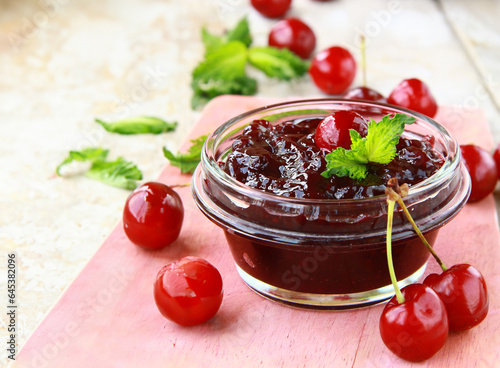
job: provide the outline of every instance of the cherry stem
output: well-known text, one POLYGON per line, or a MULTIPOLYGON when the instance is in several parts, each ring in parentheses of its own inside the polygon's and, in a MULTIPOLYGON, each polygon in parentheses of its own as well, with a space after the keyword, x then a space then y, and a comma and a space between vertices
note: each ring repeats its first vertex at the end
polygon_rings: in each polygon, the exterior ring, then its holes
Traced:
POLYGON ((366 77, 366 58, 365 51, 366 49, 365 38, 363 34, 361 34, 360 37, 360 43, 361 59, 362 79, 362 85, 366 87, 366 82, 367 84, 366 77))
POLYGON ((400 196, 398 200, 397 201, 399 205, 403 210, 404 213, 409 221, 412 225, 415 231, 423 243, 432 255, 443 271, 445 271, 449 268, 444 265, 444 264, 440 258, 436 253, 432 247, 428 242, 425 237, 422 233, 413 219, 405 204, 401 197, 400 196))
POLYGON ((176 188, 187 187, 191 185, 190 183, 185 183, 183 184, 179 184, 169 185, 170 188, 176 188))
POLYGON ((389 187, 385 190, 389 198, 393 201, 397 201, 399 205, 402 209, 405 215, 408 220, 412 225, 415 231, 420 239, 432 255, 443 271, 445 271, 448 269, 434 250, 420 230, 414 220, 404 202, 402 198, 392 187, 389 187))
POLYGON ((401 291, 397 283, 397 279, 395 273, 392 256, 392 234, 393 214, 395 205, 395 201, 389 198, 387 199, 388 205, 387 230, 386 243, 387 253, 387 257, 389 272, 392 284, 394 288, 397 300, 400 304, 405 302, 405 299, 401 292, 401 291))

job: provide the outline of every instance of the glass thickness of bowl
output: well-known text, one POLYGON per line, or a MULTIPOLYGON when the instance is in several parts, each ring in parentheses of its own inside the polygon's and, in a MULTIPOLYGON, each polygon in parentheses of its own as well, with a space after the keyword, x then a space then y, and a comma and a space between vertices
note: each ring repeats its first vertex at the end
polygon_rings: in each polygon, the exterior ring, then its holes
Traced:
MULTIPOLYGON (((470 191, 470 179, 461 159, 459 145, 443 126, 424 115, 388 104, 336 99, 318 99, 288 102, 259 108, 240 115, 224 123, 208 137, 202 150, 201 161, 192 178, 192 192, 196 203, 203 213, 223 230, 240 276, 249 287, 268 298, 301 307, 339 309, 359 307, 381 302, 394 294, 388 270, 386 248, 387 204, 386 195, 363 199, 301 199, 284 197, 252 188, 236 180, 222 170, 220 165, 231 150, 232 142, 248 124, 257 119, 264 119, 276 124, 297 118, 326 116, 337 110, 351 110, 379 122, 386 114, 403 113, 417 118, 416 123, 406 126, 404 134, 415 139, 430 135, 435 138, 434 148, 442 154, 445 160, 443 166, 431 177, 411 187, 404 200, 417 224, 432 246, 440 228, 454 218, 467 201, 470 191)), ((400 209, 396 206, 392 236, 394 268, 401 287, 417 281, 424 273, 429 254, 400 209)))

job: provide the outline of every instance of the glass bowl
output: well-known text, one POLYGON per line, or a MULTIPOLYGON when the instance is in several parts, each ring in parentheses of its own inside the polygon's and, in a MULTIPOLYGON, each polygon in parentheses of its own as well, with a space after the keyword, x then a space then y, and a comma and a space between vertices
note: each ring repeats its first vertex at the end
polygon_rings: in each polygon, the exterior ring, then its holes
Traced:
MULTIPOLYGON (((417 122, 405 127, 405 134, 417 139, 430 135, 434 137, 434 148, 443 155, 445 162, 435 174, 411 188, 404 200, 416 222, 431 244, 435 242, 439 229, 453 218, 465 204, 470 192, 470 179, 461 159, 459 145, 443 126, 424 115, 388 104, 336 99, 317 99, 287 102, 259 108, 240 115, 224 123, 208 137, 202 151, 201 162, 192 178, 192 192, 196 203, 203 213, 223 230, 240 276, 249 287, 268 298, 302 307, 338 309, 358 307, 381 302, 394 294, 389 275, 386 254, 387 201, 385 195, 364 199, 303 199, 284 197, 249 187, 226 174, 219 165, 230 151, 232 142, 248 124, 257 119, 265 119, 275 124, 296 118, 326 116, 337 110, 351 110, 378 121, 387 114, 402 113, 415 117, 417 122)), ((395 271, 401 287, 417 281, 424 273, 429 254, 397 205, 393 229, 393 255, 395 271)))

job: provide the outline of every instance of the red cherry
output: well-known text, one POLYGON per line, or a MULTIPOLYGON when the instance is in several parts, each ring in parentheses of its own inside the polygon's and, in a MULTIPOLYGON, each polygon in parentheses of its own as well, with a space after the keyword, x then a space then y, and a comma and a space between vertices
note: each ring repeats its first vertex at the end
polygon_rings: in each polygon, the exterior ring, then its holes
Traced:
POLYGON ((357 87, 350 90, 345 93, 342 97, 346 99, 361 100, 365 100, 379 102, 387 102, 386 98, 381 94, 377 91, 367 87, 361 86, 362 87, 357 87))
POLYGON ((352 111, 343 110, 339 110, 328 116, 323 119, 316 129, 315 136, 315 142, 318 147, 326 150, 331 151, 339 147, 349 149, 351 145, 351 141, 349 129, 354 129, 364 137, 368 131, 368 125, 365 119, 360 115, 352 111))
POLYGON ((498 177, 500 180, 500 143, 495 150, 493 154, 493 158, 496 164, 497 168, 498 177))
POLYGON ((477 325, 484 320, 488 312, 489 306, 489 300, 486 283, 481 273, 475 268, 468 264, 459 264, 453 266, 440 274, 430 274, 425 278, 424 283, 433 289, 439 296, 444 303, 447 311, 450 331, 460 331, 469 329, 477 325))
POLYGON ((498 178, 498 173, 495 161, 489 152, 482 148, 472 144, 460 146, 463 160, 471 178, 471 192, 468 202, 474 202, 483 199, 494 191, 498 178))
POLYGON ((426 84, 418 79, 414 78, 404 80, 398 85, 396 86, 387 99, 388 103, 400 106, 426 115, 432 118, 435 116, 438 108, 435 100, 426 84))
POLYGON ((282 16, 287 12, 291 5, 291 0, 251 0, 252 6, 261 14, 266 17, 271 18, 278 18, 282 16))
POLYGON ((445 306, 435 291, 423 284, 411 284, 401 289, 405 301, 399 304, 395 295, 384 308, 380 320, 380 333, 384 343, 395 355, 412 362, 422 361, 430 358, 444 346, 448 335, 448 319, 445 306))
POLYGON ((192 326, 206 321, 212 318, 218 311, 222 302, 223 296, 223 285, 222 278, 218 270, 206 260, 196 257, 185 257, 175 262, 171 263, 165 266, 159 271, 154 284, 154 296, 156 304, 159 310, 164 317, 178 324, 185 326, 192 326))
POLYGON ((316 45, 316 38, 314 33, 310 27, 302 21, 296 18, 287 18, 276 23, 272 28, 269 35, 268 42, 269 46, 280 48, 286 48, 293 52, 301 58, 306 59, 310 56, 316 45))
POLYGON ((182 202, 178 194, 171 188, 161 183, 155 182, 149 182, 144 184, 131 193, 126 202, 123 212, 123 220, 124 230, 130 241, 141 247, 151 249, 158 249, 167 246, 177 239, 181 229, 183 220, 184 212, 182 202))
POLYGON ((309 73, 316 86, 325 93, 333 95, 342 93, 350 86, 356 75, 356 63, 351 53, 342 47, 334 46, 320 52, 313 57, 309 71, 309 73))

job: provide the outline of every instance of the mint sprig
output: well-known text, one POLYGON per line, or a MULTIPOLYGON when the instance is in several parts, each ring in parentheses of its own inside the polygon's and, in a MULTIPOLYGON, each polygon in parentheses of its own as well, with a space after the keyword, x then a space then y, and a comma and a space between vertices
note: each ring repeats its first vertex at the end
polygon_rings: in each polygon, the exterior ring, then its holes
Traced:
POLYGON ((202 28, 202 38, 205 48, 204 58, 195 68, 192 73, 192 81, 191 85, 193 92, 191 103, 192 108, 195 109, 203 105, 214 97, 225 94, 248 95, 254 95, 257 91, 257 80, 247 75, 246 66, 250 65, 272 78, 288 81, 306 74, 310 64, 288 50, 282 50, 272 47, 251 47, 252 41, 247 18, 242 18, 235 27, 222 36, 215 35, 202 28))
POLYGON ((366 137, 362 137, 356 130, 350 129, 350 135, 352 144, 349 150, 340 147, 325 156, 326 164, 326 169, 321 175, 329 179, 333 175, 340 177, 349 177, 353 179, 360 180, 365 179, 368 173, 368 163, 386 164, 391 162, 397 154, 396 146, 403 131, 406 124, 411 124, 415 122, 416 118, 400 113, 396 113, 393 117, 387 115, 378 123, 371 119, 368 126, 368 132, 366 137))

